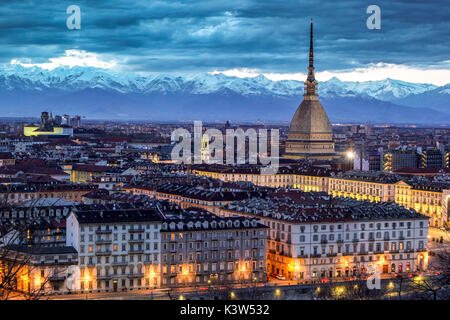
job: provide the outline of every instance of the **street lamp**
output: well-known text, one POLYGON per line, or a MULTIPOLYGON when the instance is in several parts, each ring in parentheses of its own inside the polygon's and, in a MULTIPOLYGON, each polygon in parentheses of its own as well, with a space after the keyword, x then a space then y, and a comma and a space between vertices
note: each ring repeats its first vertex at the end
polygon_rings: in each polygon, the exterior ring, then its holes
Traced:
POLYGON ((280 297, 281 293, 280 289, 276 289, 275 291, 275 295, 278 299, 280 297))

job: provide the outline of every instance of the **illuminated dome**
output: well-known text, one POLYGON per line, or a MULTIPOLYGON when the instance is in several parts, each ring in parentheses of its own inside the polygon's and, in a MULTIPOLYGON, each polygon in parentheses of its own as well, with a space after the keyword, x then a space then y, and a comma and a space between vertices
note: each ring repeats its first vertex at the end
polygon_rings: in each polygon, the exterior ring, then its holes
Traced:
POLYGON ((291 121, 284 157, 294 159, 312 159, 331 160, 338 157, 334 150, 334 143, 332 133, 332 129, 327 114, 318 100, 317 89, 317 81, 315 80, 313 58, 313 25, 311 20, 310 45, 308 75, 305 84, 304 100, 297 109, 291 121))
POLYGON ((332 129, 327 114, 318 100, 304 100, 300 105, 296 111, 292 119, 290 126, 289 133, 303 133, 307 134, 314 133, 323 133, 332 134, 332 129))

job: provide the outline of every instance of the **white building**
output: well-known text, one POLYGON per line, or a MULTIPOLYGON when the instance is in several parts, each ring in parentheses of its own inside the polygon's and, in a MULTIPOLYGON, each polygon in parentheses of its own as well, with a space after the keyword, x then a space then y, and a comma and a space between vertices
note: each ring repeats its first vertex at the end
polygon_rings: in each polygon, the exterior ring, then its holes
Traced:
POLYGON ((160 286, 160 256, 161 240, 160 236, 161 222, 161 215, 153 209, 133 209, 131 210, 92 211, 79 212, 73 211, 67 219, 66 244, 73 247, 79 252, 78 269, 74 277, 73 291, 89 292, 106 291, 112 292, 126 290, 133 290, 148 289, 160 286))
POLYGON ((320 199, 320 195, 315 196, 311 194, 299 197, 296 202, 286 197, 279 202, 275 199, 252 199, 228 205, 220 210, 220 214, 224 216, 240 215, 245 216, 259 216, 262 224, 270 227, 268 241, 267 274, 281 274, 290 280, 307 281, 316 281, 324 279, 350 277, 363 273, 378 271, 382 273, 407 273, 426 269, 428 260, 427 248, 428 218, 412 210, 408 210, 395 204, 363 202, 351 199, 320 199))

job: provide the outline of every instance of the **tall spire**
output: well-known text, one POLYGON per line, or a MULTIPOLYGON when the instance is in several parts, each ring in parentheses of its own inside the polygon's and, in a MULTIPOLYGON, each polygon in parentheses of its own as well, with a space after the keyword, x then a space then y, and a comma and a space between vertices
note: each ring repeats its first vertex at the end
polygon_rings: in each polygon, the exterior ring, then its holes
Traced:
POLYGON ((310 27, 310 42, 309 59, 309 67, 313 67, 313 60, 314 56, 313 51, 313 22, 311 18, 310 27))
POLYGON ((314 68, 314 62, 313 41, 313 21, 311 18, 310 27, 310 42, 309 59, 308 74, 307 79, 305 82, 305 95, 316 95, 317 83, 315 79, 314 68))

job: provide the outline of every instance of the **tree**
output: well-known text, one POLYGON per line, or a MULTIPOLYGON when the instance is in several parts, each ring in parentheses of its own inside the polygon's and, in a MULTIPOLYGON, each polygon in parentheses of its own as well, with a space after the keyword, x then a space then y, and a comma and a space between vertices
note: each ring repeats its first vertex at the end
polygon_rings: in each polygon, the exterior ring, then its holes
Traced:
POLYGON ((0 228, 0 299, 10 299, 14 294, 18 294, 25 299, 38 299, 50 291, 52 291, 52 280, 58 278, 60 272, 65 272, 64 270, 60 270, 55 266, 42 264, 39 258, 44 247, 40 239, 40 235, 36 232, 42 219, 36 206, 37 200, 31 200, 25 208, 15 204, 8 203, 9 195, 4 196, 4 201, 0 206, 1 212, 22 212, 23 216, 17 214, 16 217, 1 221, 0 228))

